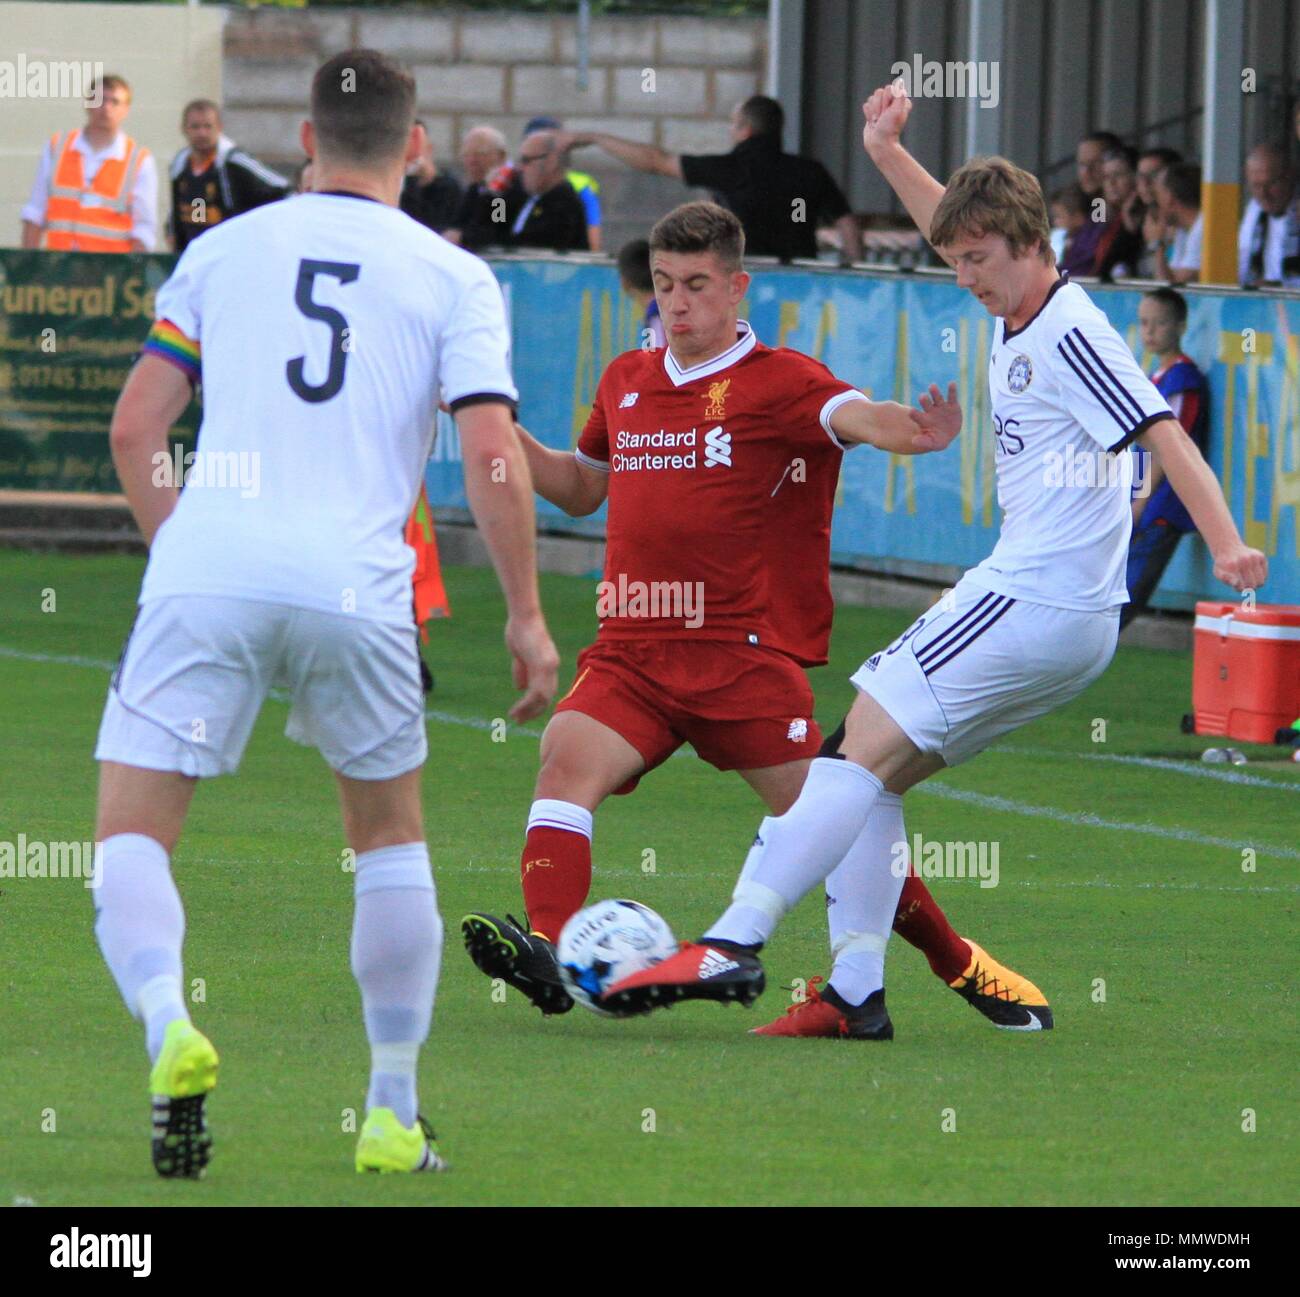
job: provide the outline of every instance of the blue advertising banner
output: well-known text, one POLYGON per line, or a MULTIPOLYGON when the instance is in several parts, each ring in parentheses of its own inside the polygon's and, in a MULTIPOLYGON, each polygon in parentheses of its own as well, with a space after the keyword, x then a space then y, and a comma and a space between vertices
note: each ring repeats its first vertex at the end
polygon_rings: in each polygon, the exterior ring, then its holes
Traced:
MULTIPOLYGON (((965 414, 964 432, 948 452, 917 457, 889 456, 860 447, 846 456, 832 532, 835 562, 875 570, 949 580, 987 555, 996 539, 1000 519, 994 476, 994 438, 988 405, 987 362, 993 319, 950 279, 920 275, 824 272, 774 267, 758 269, 742 313, 767 345, 790 346, 813 356, 873 397, 912 403, 927 384, 957 382, 965 414)), ((1300 299, 1192 291, 1183 348, 1207 372, 1211 393, 1211 461, 1246 540, 1270 556, 1271 576, 1260 597, 1267 603, 1300 603, 1300 299)), ((638 345, 640 323, 611 266, 511 259, 493 263, 511 308, 521 423, 547 445, 568 449, 576 443, 604 366, 619 352, 638 345)), ((1159 607, 1189 609, 1196 599, 1229 594, 1213 577, 1208 551, 1198 537, 1182 544, 1153 601, 1159 607)), ((444 419, 427 477, 433 507, 466 507, 454 426, 444 419)), ((1097 287, 1088 290, 1136 352, 1139 291, 1097 287)), ((539 499, 542 526, 602 535, 602 514, 574 521, 539 499)), ((1149 372, 1152 357, 1138 356, 1149 372)))

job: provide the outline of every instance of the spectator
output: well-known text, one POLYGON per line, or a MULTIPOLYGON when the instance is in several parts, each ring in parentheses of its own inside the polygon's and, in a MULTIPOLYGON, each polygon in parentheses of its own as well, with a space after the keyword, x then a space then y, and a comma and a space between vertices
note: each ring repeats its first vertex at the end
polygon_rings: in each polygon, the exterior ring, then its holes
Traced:
POLYGON ((73 250, 127 253, 154 250, 157 231, 157 171, 152 154, 120 129, 131 107, 131 88, 121 76, 103 76, 86 103, 86 126, 53 136, 42 154, 30 197, 22 212, 21 246, 32 250, 43 245, 50 250, 73 250))
POLYGON ((461 145, 460 158, 466 182, 460 210, 451 227, 444 231, 445 237, 473 252, 488 246, 508 244, 511 226, 527 198, 517 170, 509 165, 505 139, 501 132, 490 126, 475 126, 465 133, 461 145))
POLYGON ((1159 173, 1155 182, 1156 199, 1165 225, 1173 230, 1173 243, 1171 251, 1162 243, 1156 250, 1155 275, 1176 285, 1184 284, 1198 278, 1201 264, 1202 220, 1200 208, 1201 184, 1201 168, 1192 163, 1176 163, 1159 173))
POLYGON ((1239 229, 1239 283, 1244 287, 1257 287, 1266 284, 1300 287, 1300 200, 1297 196, 1295 171, 1284 149, 1271 144, 1259 144, 1247 156, 1245 168, 1246 183, 1251 195, 1239 229))
POLYGON ((817 256, 816 230, 818 223, 833 222, 840 236, 842 261, 849 262, 861 259, 861 232, 838 185, 820 162, 782 152, 783 110, 776 100, 756 94, 736 107, 731 116, 732 152, 718 155, 679 155, 651 145, 597 132, 563 133, 561 148, 596 145, 635 169, 682 179, 687 185, 709 188, 740 218, 746 237, 746 250, 753 255, 812 258, 817 256))
MULTIPOLYGON (((1121 628, 1146 607, 1182 536, 1196 529, 1191 517, 1163 474, 1154 456, 1135 443, 1131 451, 1137 456, 1133 505, 1133 528, 1127 564, 1127 583, 1130 602, 1121 609, 1121 628)), ((1139 319, 1143 348, 1156 358, 1151 380, 1170 405, 1171 410, 1204 457, 1208 449, 1209 398, 1205 377, 1195 363, 1180 349, 1187 318, 1185 297, 1165 286, 1145 293, 1139 305, 1139 319)))
POLYGON ((1112 132, 1101 130, 1090 133, 1081 139, 1076 148, 1076 178, 1078 184, 1088 201, 1102 196, 1102 165, 1105 155, 1109 152, 1123 148, 1123 141, 1112 132))
POLYGON ((639 344, 649 350, 666 347, 666 335, 655 294, 650 264, 650 250, 648 240, 636 239, 625 244, 618 254, 618 269, 623 292, 631 298, 639 311, 643 312, 643 321, 639 344))
MULTIPOLYGON (((588 247, 590 251, 600 251, 602 246, 601 238, 602 215, 599 197, 599 184, 590 174, 569 168, 564 176, 577 192, 584 205, 587 219, 588 247)), ((525 128, 525 135, 540 130, 562 130, 562 122, 556 118, 543 116, 532 119, 525 128)))
POLYGON ((433 147, 422 120, 416 118, 416 124, 425 132, 423 148, 419 157, 408 166, 399 201, 401 209, 434 232, 441 233, 453 224, 460 209, 462 198, 461 186, 453 177, 439 174, 433 152, 433 147))
POLYGON ((1076 183, 1057 191, 1051 198, 1052 223, 1066 234, 1057 263, 1063 271, 1076 276, 1092 274, 1102 223, 1091 220, 1091 204, 1080 187, 1076 183))
POLYGON ((182 114, 182 131, 188 143, 174 158, 170 170, 172 207, 169 228, 171 244, 178 254, 207 229, 223 220, 287 196, 290 191, 290 181, 258 162, 223 134, 219 107, 209 99, 196 99, 187 104, 182 114))
POLYGON ((1102 163, 1102 191, 1107 219, 1099 238, 1092 272, 1104 280, 1129 277, 1134 274, 1142 251, 1141 208, 1136 189, 1136 153, 1125 145, 1106 153, 1102 163))
POLYGON ((553 249, 559 251, 587 250, 587 218, 583 203, 565 176, 566 153, 557 143, 558 133, 552 130, 541 130, 526 135, 521 146, 519 168, 527 198, 511 226, 511 246, 553 249))
POLYGON ((1137 159, 1135 177, 1136 201, 1141 204, 1139 229, 1143 247, 1138 257, 1134 275, 1140 278, 1156 278, 1156 254, 1159 247, 1168 241, 1171 236, 1165 225, 1154 190, 1154 182, 1159 173, 1169 166, 1182 161, 1181 155, 1174 149, 1158 146, 1140 152, 1137 159))

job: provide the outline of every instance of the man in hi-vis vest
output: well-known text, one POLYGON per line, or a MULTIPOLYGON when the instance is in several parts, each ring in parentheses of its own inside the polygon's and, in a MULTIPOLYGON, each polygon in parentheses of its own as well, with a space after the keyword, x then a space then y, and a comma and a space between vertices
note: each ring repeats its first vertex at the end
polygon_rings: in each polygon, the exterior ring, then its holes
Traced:
POLYGON ((30 197, 22 212, 22 247, 99 252, 153 251, 156 239, 157 171, 150 152, 120 129, 130 109, 131 92, 126 80, 113 75, 102 77, 102 94, 93 93, 87 103, 85 127, 54 134, 43 153, 30 197))

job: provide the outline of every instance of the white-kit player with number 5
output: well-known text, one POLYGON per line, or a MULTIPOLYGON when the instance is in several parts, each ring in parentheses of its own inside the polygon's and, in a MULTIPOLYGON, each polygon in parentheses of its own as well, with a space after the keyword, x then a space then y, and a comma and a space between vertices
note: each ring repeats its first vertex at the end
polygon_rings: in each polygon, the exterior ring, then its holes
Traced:
MULTIPOLYGON (((757 954, 788 909, 824 879, 842 926, 828 991, 797 1006, 780 1034, 889 1039, 893 1031, 884 1003, 883 957, 905 871, 894 867, 896 844, 906 843, 900 796, 939 769, 965 761, 1005 734, 1074 698, 1106 669, 1116 646, 1131 525, 1131 443, 1138 438, 1156 457, 1213 552, 1216 576, 1239 591, 1263 583, 1267 570, 1265 555, 1244 545, 1211 469, 1098 307, 1055 268, 1044 197, 1036 179, 1004 158, 973 158, 941 187, 899 142, 911 103, 897 82, 864 103, 864 146, 922 231, 997 322, 993 331, 989 376, 1002 530, 992 554, 963 577, 951 594, 854 673, 857 700, 810 770, 797 803, 783 815, 764 819, 727 911, 705 936, 668 960, 607 988, 603 999, 621 1009, 654 1008, 682 998, 752 999, 764 986, 757 954)), ((1042 1030, 1053 1024, 1045 1004, 1023 1006, 1028 1016, 1013 1029, 1042 1030)))
POLYGON ((188 248, 157 297, 157 321, 117 403, 111 433, 115 467, 150 551, 137 617, 111 685, 95 756, 102 762, 96 840, 103 845, 96 900, 98 942, 128 1007, 146 1028, 154 1111, 153 1161, 161 1176, 200 1176, 211 1149, 202 1105, 216 1078, 217 1053, 189 1020, 180 977, 184 914, 169 867, 197 779, 235 771, 266 693, 276 685, 290 696, 287 735, 318 748, 337 778, 346 841, 355 855, 355 916, 350 953, 371 1048, 371 1082, 356 1157, 357 1170, 419 1171, 442 1165, 416 1097, 417 1056, 430 1024, 443 938, 421 814, 420 780, 427 747, 410 589, 414 557, 402 536, 428 457, 439 399, 447 401, 460 429, 469 502, 496 569, 507 605, 506 640, 521 697, 509 714, 520 721, 541 713, 554 694, 558 661, 537 600, 532 482, 511 421, 516 400, 503 298, 488 267, 412 220, 396 207, 406 164, 423 148, 411 76, 378 52, 355 50, 336 55, 316 72, 301 141, 314 162, 315 191, 227 221, 188 248), (168 432, 202 379, 203 415, 196 457, 180 497, 169 477, 168 432))

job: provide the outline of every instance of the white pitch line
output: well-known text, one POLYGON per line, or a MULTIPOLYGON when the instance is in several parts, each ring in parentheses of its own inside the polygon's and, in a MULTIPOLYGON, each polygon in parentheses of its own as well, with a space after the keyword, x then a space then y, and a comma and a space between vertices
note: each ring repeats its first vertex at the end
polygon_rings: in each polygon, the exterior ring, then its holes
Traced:
MULTIPOLYGON (((1173 841, 1179 841, 1239 852, 1248 848, 1269 856, 1300 861, 1300 850, 1288 846, 1238 841, 1155 824, 1107 820, 1095 815, 1061 811, 1055 808, 1017 802, 1006 798, 953 788, 939 783, 925 783, 916 787, 913 792, 981 806, 986 809, 1033 818, 1041 818, 1078 827, 1133 833, 1173 841)), ((93 668, 112 672, 114 663, 72 655, 43 654, 17 650, 0 645, 0 656, 12 659, 93 668)), ((437 722, 481 730, 491 729, 495 722, 481 718, 459 716, 427 708, 426 717, 437 722)), ((540 739, 540 732, 508 724, 507 732, 540 739)), ((1090 757, 1106 754, 1083 754, 1090 757)))
POLYGON ((1288 782, 1246 773, 1233 769, 1222 769, 1170 759, 1106 753, 1083 753, 1009 745, 995 745, 990 752, 1039 757, 1058 758, 1115 763, 1165 771, 1185 776, 1245 786, 1258 787, 1300 794, 1300 782, 1288 782))

